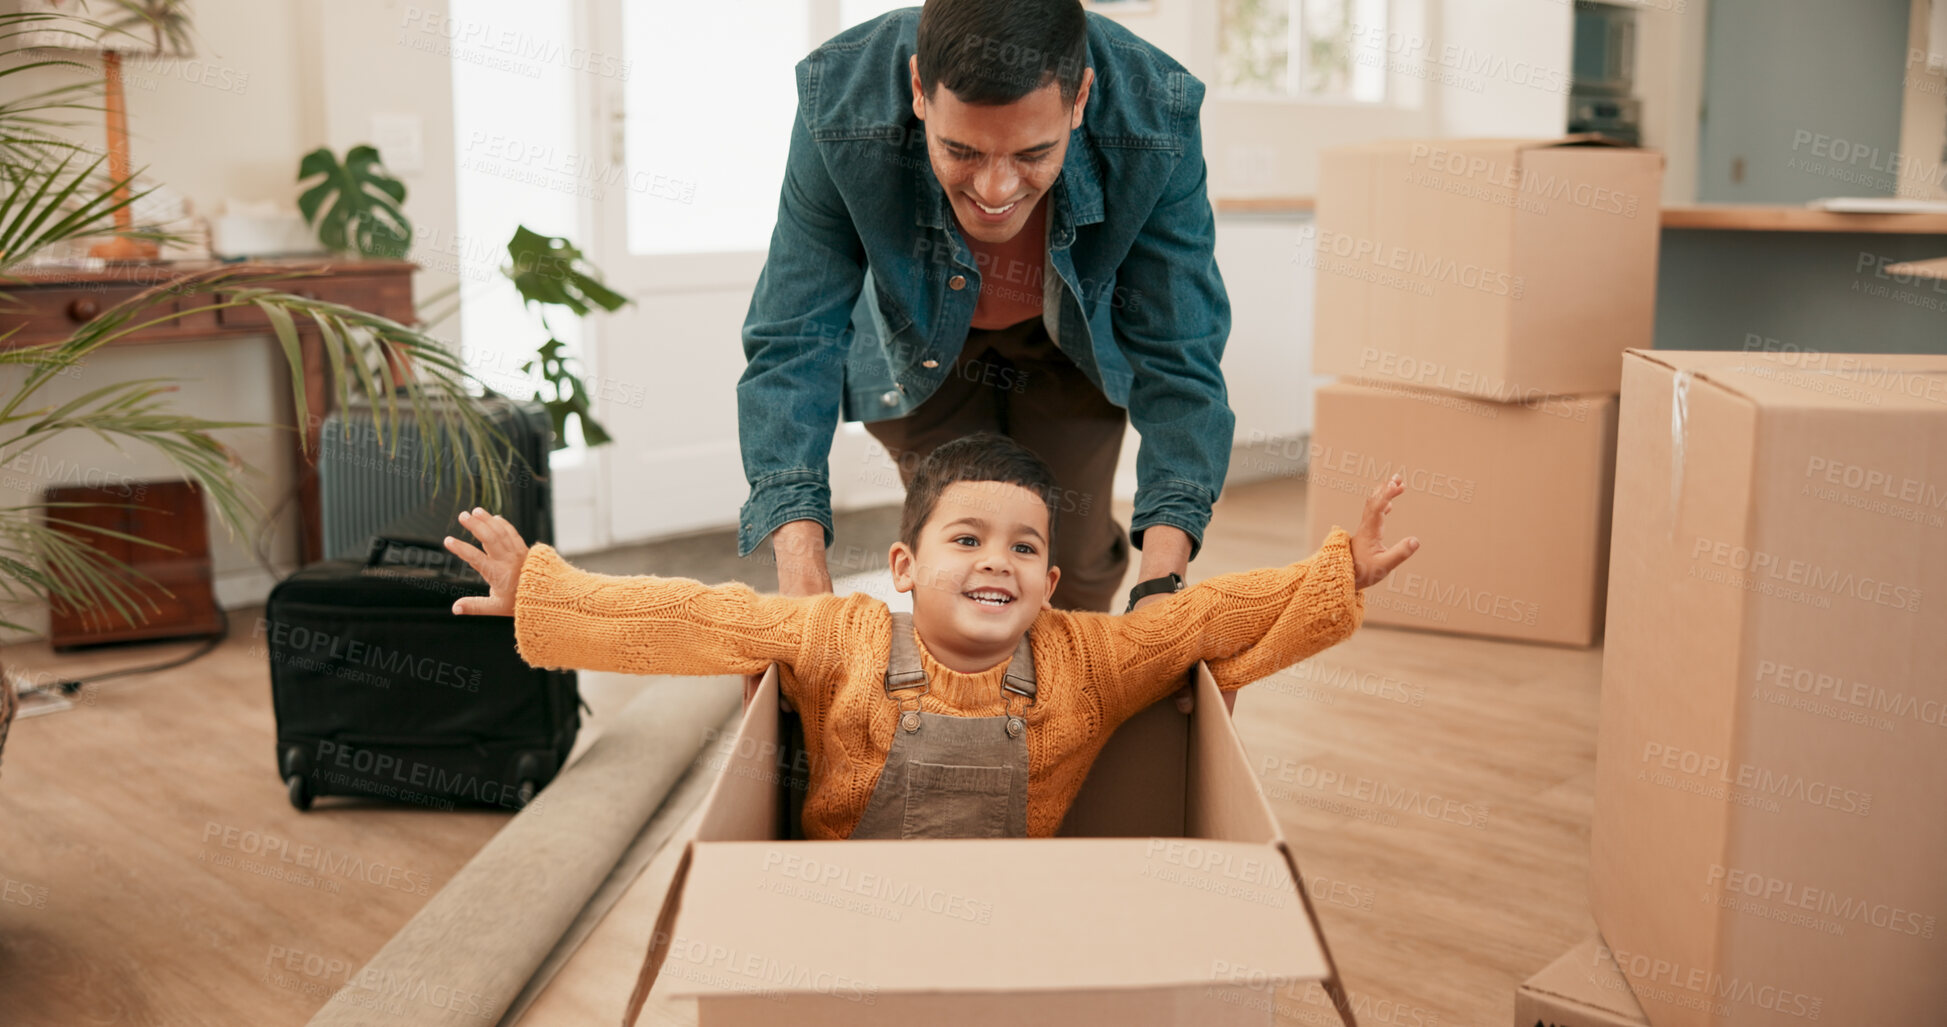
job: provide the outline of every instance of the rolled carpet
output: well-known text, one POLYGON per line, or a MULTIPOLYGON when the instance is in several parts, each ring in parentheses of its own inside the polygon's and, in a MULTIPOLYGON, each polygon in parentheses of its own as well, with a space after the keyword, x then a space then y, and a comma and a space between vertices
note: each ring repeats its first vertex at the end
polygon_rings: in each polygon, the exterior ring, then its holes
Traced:
POLYGON ((310 1021, 311 1027, 495 1023, 518 995, 721 722, 740 705, 741 679, 668 678, 656 680, 610 719, 584 753, 477 853, 310 1021))

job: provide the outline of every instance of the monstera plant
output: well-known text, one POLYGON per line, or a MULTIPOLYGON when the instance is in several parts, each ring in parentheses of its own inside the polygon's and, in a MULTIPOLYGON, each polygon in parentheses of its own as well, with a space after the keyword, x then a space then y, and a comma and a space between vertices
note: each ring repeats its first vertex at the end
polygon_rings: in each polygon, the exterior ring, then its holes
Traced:
POLYGON ((321 147, 305 156, 300 165, 299 180, 319 179, 301 194, 298 201, 301 214, 314 227, 322 244, 336 253, 355 253, 368 257, 396 258, 405 256, 411 241, 411 224, 403 209, 407 187, 386 173, 376 148, 366 144, 350 148, 342 164, 328 148, 321 147))
POLYGON ((585 443, 592 448, 611 441, 609 433, 593 419, 588 388, 574 367, 576 363, 547 321, 547 308, 562 307, 577 317, 585 317, 597 308, 611 313, 631 301, 603 285, 599 272, 567 238, 542 235, 519 225, 508 247, 512 263, 501 271, 512 280, 525 304, 540 307, 542 323, 551 337, 537 350, 536 359, 522 366, 523 373, 537 370, 553 395, 541 401, 550 413, 556 449, 566 447, 566 419, 572 415, 579 421, 585 443))
MULTIPOLYGON (((399 417, 413 415, 432 445, 418 447, 420 471, 461 492, 466 501, 501 506, 513 448, 469 399, 479 390, 457 357, 419 329, 348 307, 292 295, 290 270, 239 264, 178 277, 109 308, 52 344, 16 344, 13 331, 0 332, 0 464, 77 433, 159 451, 207 497, 217 518, 232 535, 264 529, 262 510, 241 479, 251 469, 213 433, 257 424, 207 419, 171 405, 172 379, 108 381, 67 399, 48 399, 45 390, 116 340, 198 310, 251 307, 264 313, 289 363, 296 410, 305 410, 306 384, 296 325, 314 327, 328 360, 331 387, 341 405, 368 396, 378 414, 376 431, 397 455, 399 417), (183 296, 208 296, 202 306, 179 302, 183 296)), ((54 15, 0 11, 0 102, 0 310, 18 303, 6 290, 37 253, 71 240, 115 234, 114 215, 147 194, 116 194, 136 176, 116 180, 102 172, 105 160, 57 132, 100 107, 99 80, 88 78, 32 93, 18 87, 35 68, 79 62, 17 46, 23 35, 54 15)), ((78 504, 41 502, 0 507, 0 600, 112 610, 134 622, 144 619, 142 591, 155 584, 128 565, 61 531, 78 504)), ((115 2, 111 12, 175 4, 115 2)), ((13 704, 0 701, 0 742, 13 704)), ((167 234, 139 224, 128 230, 151 238, 167 234)), ((132 544, 156 546, 148 540, 123 536, 132 544)), ((0 628, 25 629, 0 617, 0 628)))

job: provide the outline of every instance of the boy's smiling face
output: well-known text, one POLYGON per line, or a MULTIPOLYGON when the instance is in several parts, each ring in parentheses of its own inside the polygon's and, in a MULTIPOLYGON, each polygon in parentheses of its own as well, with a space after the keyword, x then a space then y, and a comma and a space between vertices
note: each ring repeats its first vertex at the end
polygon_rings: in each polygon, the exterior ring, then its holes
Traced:
POLYGON ((1042 609, 1048 608, 1060 574, 1050 563, 1049 506, 1038 493, 1016 484, 993 481, 958 481, 944 487, 930 516, 918 532, 916 549, 896 541, 888 556, 896 589, 912 593, 914 625, 934 658, 953 670, 969 673, 987 669, 1006 659, 1042 609))

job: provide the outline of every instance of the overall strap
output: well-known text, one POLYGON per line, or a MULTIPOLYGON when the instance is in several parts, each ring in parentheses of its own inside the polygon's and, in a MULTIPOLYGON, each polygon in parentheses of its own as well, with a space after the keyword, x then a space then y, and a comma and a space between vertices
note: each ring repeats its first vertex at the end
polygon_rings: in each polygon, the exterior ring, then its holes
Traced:
POLYGON ((889 694, 898 690, 927 684, 927 679, 916 644, 911 613, 893 611, 890 654, 886 671, 884 687, 889 694))
MULTIPOLYGON (((922 665, 915 638, 911 613, 894 611, 891 615, 892 623, 891 643, 884 684, 885 690, 889 695, 900 690, 926 685, 928 681, 922 665)), ((1024 634, 1011 658, 1003 678, 1003 689, 1023 696, 1032 704, 1037 693, 1036 675, 1028 634, 1024 634)))

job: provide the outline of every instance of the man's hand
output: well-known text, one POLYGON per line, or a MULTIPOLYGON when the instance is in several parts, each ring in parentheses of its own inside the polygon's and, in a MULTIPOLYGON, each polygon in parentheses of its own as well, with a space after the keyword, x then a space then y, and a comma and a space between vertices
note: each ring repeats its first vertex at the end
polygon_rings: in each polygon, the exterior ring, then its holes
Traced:
POLYGON ((490 595, 483 597, 464 597, 456 601, 453 607, 454 614, 513 616, 522 568, 529 550, 516 529, 504 518, 477 508, 459 515, 460 523, 479 540, 485 551, 450 536, 444 539, 446 548, 472 566, 490 586, 490 595))
POLYGON ((1409 537, 1388 549, 1383 542, 1383 524, 1385 515, 1391 512, 1393 500, 1405 491, 1400 475, 1395 474, 1392 478, 1381 483, 1365 501, 1362 520, 1351 538, 1351 549, 1354 565, 1356 588, 1363 590, 1380 582, 1396 567, 1417 551, 1419 544, 1417 537, 1409 537))
MULTIPOLYGON (((806 519, 788 522, 772 533, 773 552, 777 570, 779 594, 789 597, 801 597, 832 593, 832 583, 827 565, 822 525, 818 521, 806 519)), ((745 675, 743 705, 747 709, 761 682, 762 675, 745 675)), ((787 711, 793 710, 789 702, 780 693, 780 707, 787 711)))

